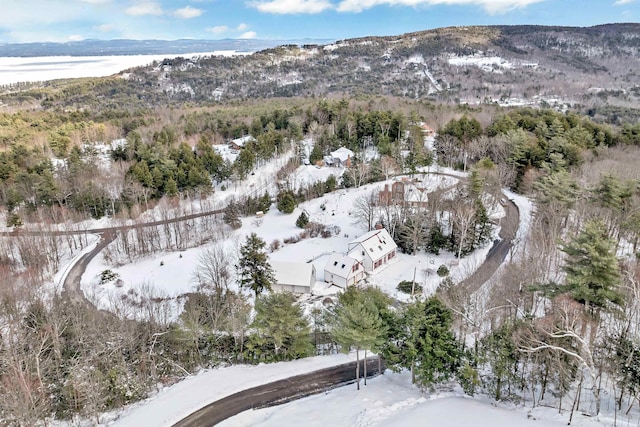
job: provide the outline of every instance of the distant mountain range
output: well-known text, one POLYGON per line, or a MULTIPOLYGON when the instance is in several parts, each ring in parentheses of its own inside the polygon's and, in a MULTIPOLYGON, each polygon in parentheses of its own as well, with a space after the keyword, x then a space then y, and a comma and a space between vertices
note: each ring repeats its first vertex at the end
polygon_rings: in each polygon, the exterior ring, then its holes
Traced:
MULTIPOLYGON (((387 37, 367 37, 330 42, 319 40, 278 41, 242 40, 200 41, 196 40, 162 41, 89 41, 56 45, 56 54, 90 54, 175 53, 177 57, 122 71, 119 78, 108 78, 95 85, 65 91, 64 96, 49 97, 41 104, 46 107, 69 107, 126 108, 185 103, 202 103, 206 105, 237 99, 253 99, 277 97, 322 97, 387 96, 432 102, 475 105, 486 104, 506 106, 538 106, 580 110, 594 117, 602 117, 615 123, 621 120, 640 120, 640 23, 628 23, 586 27, 528 26, 479 26, 442 28, 387 37), (230 50, 254 52, 250 55, 181 57, 179 53, 230 50)), ((20 53, 43 54, 44 44, 29 45, 20 53)), ((15 45, 1 47, 17 53, 15 45)))
POLYGON ((169 41, 165 40, 137 40, 121 39, 119 40, 88 40, 60 43, 48 42, 34 43, 0 44, 0 57, 28 57, 51 56, 95 56, 128 55, 177 54, 234 50, 240 52, 253 52, 281 45, 298 45, 331 43, 330 39, 271 40, 253 39, 238 39, 204 40, 185 39, 169 41))

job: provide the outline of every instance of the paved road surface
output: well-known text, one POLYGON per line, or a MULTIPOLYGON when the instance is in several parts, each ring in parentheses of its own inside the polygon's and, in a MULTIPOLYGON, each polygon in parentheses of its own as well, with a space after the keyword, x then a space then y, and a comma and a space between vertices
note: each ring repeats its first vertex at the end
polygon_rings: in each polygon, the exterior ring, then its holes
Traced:
MULTIPOLYGON (((297 399, 326 391, 336 386, 354 382, 356 375, 356 362, 316 371, 306 374, 296 376, 248 389, 223 398, 204 407, 178 422, 172 427, 209 427, 215 425, 224 420, 247 410, 282 404, 297 399)), ((367 377, 378 375, 378 361, 376 357, 367 360, 367 377)), ((364 373, 364 363, 360 363, 361 379, 364 373)))
POLYGON ((469 293, 475 292, 492 277, 504 260, 512 247, 519 225, 520 220, 519 215, 519 210, 513 201, 507 200, 505 206, 506 215, 501 219, 499 237, 490 249, 485 260, 472 275, 463 281, 460 285, 465 287, 469 293))

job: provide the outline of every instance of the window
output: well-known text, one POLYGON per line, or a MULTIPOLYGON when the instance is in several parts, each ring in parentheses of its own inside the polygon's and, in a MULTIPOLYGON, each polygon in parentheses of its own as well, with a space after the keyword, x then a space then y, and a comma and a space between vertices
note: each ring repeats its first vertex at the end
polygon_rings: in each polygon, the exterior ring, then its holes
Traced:
POLYGON ((373 248, 369 248, 369 250, 372 254, 373 252, 373 248))
POLYGON ((359 266, 359 264, 357 263, 355 263, 352 268, 352 272, 356 272, 358 270, 359 266))
POLYGON ((365 255, 365 251, 362 251, 361 255, 362 254, 363 257, 365 255))
POLYGON ((374 265, 374 269, 378 268, 382 263, 382 260, 379 260, 375 262, 374 265))
POLYGON ((379 245, 378 247, 381 252, 382 250, 382 246, 379 245))
POLYGON ((333 265, 336 266, 337 266, 338 262, 336 260, 333 265))
POLYGON ((345 264, 342 264, 341 268, 344 269, 345 268, 345 264))

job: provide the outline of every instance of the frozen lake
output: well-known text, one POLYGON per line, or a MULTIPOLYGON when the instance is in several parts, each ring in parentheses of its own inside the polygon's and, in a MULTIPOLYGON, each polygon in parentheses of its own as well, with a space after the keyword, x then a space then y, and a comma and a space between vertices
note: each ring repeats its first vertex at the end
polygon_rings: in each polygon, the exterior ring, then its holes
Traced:
POLYGON ((180 54, 141 55, 103 56, 58 56, 36 57, 0 57, 0 85, 22 82, 33 82, 69 78, 110 76, 128 68, 150 64, 156 60, 160 61, 166 58, 170 58, 179 56, 188 58, 200 56, 218 55, 222 56, 243 55, 248 53, 233 51, 215 51, 215 52, 180 54))

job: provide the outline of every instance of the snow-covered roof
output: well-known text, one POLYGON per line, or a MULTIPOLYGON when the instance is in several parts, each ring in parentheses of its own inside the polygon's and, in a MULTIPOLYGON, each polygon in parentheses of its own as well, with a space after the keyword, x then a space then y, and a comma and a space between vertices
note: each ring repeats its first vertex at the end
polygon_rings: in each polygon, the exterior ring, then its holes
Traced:
POLYGON ((397 248, 397 246, 385 228, 381 229, 375 229, 348 243, 348 249, 351 256, 351 250, 360 245, 364 248, 366 253, 373 259, 377 259, 397 248))
POLYGON ((276 279, 276 283, 282 285, 309 286, 311 285, 311 281, 314 275, 314 265, 310 263, 296 262, 270 261, 276 279))
POLYGON ((231 142, 237 146, 239 147, 243 147, 246 143, 254 140, 253 136, 249 135, 247 135, 242 137, 234 139, 231 142))
POLYGON ((349 157, 353 158, 354 156, 354 152, 345 147, 340 147, 340 148, 330 153, 333 158, 335 158, 339 159, 342 163, 346 162, 349 157))
POLYGON ((353 265, 357 263, 357 260, 349 256, 339 253, 334 252, 329 258, 325 267, 325 277, 327 273, 343 278, 347 279, 352 271, 353 265))

